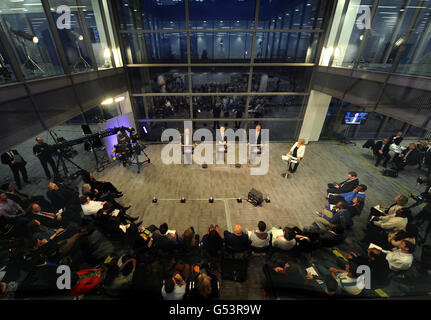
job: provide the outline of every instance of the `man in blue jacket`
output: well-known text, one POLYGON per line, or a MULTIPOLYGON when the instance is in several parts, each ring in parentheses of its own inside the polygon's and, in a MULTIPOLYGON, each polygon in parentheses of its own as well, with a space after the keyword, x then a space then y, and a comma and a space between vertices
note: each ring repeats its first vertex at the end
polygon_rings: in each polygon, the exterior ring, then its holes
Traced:
POLYGON ((348 203, 350 206, 353 202, 353 199, 358 197, 364 199, 364 202, 366 197, 365 192, 367 190, 367 186, 362 184, 361 184, 352 191, 350 192, 337 194, 335 193, 330 195, 328 201, 329 199, 329 204, 335 204, 339 202, 340 201, 344 201, 348 203))

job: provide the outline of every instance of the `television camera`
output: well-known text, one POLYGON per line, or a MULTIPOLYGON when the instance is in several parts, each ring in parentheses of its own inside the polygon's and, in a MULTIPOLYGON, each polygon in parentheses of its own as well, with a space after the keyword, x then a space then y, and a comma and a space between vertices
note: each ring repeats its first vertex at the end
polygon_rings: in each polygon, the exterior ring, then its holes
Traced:
POLYGON ((115 153, 114 160, 118 160, 121 161, 124 167, 134 164, 138 166, 138 173, 140 173, 140 169, 143 163, 150 163, 150 159, 144 150, 146 149, 146 147, 139 137, 134 128, 120 127, 114 129, 118 135, 118 143, 114 147, 111 153, 115 153), (139 156, 143 153, 147 160, 141 161, 143 162, 139 161, 139 156), (127 136, 126 130, 128 132, 127 136))

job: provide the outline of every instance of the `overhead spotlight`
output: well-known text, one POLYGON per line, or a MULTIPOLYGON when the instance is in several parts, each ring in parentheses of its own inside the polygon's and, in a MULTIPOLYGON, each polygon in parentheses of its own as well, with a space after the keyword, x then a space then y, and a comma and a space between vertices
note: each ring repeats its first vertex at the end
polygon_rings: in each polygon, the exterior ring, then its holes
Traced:
POLYGON ((181 203, 185 203, 186 202, 186 198, 182 197, 180 201, 181 203))
POLYGON ((154 198, 153 196, 152 203, 157 203, 158 200, 155 196, 154 198))
POLYGON ((209 198, 209 203, 214 203, 214 198, 212 197, 209 198))
POLYGON ((242 199, 240 196, 238 199, 237 197, 237 202, 240 203, 242 203, 242 199))
POLYGON ((115 98, 114 102, 115 101, 116 102, 120 102, 125 100, 125 97, 123 96, 122 96, 115 98))
POLYGON ((102 105, 109 105, 113 103, 114 102, 113 98, 109 98, 101 102, 102 105))
POLYGON ((202 163, 202 168, 206 169, 207 167, 208 169, 208 166, 205 162, 203 165, 202 163))
POLYGON ((33 42, 33 43, 37 44, 39 41, 38 37, 36 36, 34 36, 32 40, 33 42))

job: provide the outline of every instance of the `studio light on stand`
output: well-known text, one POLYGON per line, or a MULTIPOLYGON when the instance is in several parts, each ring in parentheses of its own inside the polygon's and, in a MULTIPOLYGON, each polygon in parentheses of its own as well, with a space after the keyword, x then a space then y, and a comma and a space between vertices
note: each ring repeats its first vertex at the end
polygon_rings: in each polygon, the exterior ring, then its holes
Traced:
POLYGON ((37 45, 39 41, 39 39, 37 36, 33 35, 21 30, 17 30, 10 27, 9 29, 10 33, 14 35, 16 38, 21 44, 25 55, 26 56, 26 60, 23 65, 27 69, 33 72, 38 71, 42 73, 44 73, 43 69, 33 60, 28 51, 26 41, 32 42, 33 43, 37 45))
POLYGON ((86 61, 82 54, 82 53, 81 49, 79 45, 79 41, 83 41, 84 39, 83 35, 76 32, 76 31, 71 30, 70 29, 71 33, 75 39, 75 45, 78 52, 79 58, 79 59, 75 65, 74 64, 74 68, 76 71, 83 70, 91 69, 91 65, 86 61))

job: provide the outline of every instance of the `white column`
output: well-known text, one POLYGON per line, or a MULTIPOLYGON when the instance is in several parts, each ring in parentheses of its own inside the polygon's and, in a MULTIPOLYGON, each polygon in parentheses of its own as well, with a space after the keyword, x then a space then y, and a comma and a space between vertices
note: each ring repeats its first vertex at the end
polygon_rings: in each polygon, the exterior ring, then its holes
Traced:
POLYGON ((332 96, 313 90, 311 91, 308 102, 307 107, 299 137, 305 139, 306 143, 313 141, 318 141, 321 133, 332 96))

